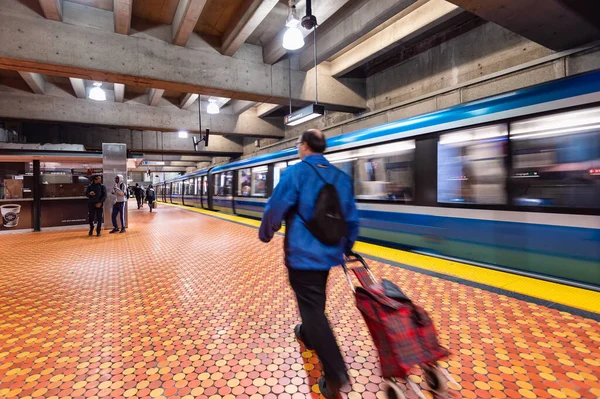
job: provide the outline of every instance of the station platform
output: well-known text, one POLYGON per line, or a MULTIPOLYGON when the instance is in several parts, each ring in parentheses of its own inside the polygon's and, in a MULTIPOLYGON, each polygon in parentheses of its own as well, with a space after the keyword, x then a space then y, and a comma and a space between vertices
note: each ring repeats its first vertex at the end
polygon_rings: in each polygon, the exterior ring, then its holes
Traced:
MULTIPOLYGON (((277 235, 269 245, 257 240, 256 221, 160 203, 154 213, 130 205, 128 233, 88 237, 87 228, 1 235, 0 300, 0 398, 147 398, 319 398, 317 381, 322 372, 316 355, 297 344, 292 331, 299 318, 282 259, 283 236, 277 235)), ((362 243, 355 248, 366 256, 376 275, 396 282, 409 296, 428 311, 436 324, 441 342, 453 354, 439 365, 456 381, 449 384, 450 398, 600 398, 600 298, 598 293, 362 243)), ((376 351, 340 267, 332 269, 329 282, 328 314, 350 371, 352 384, 343 391, 344 398, 384 398, 376 351)), ((422 387, 425 398, 433 397, 419 372, 409 378, 422 387)), ((408 399, 417 397, 406 388, 408 399)))

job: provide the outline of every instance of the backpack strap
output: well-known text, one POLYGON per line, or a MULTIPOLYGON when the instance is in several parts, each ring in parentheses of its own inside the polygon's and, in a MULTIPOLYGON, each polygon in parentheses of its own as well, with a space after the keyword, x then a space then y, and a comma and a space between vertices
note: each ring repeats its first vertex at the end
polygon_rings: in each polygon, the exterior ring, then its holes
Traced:
POLYGON ((315 166, 308 162, 304 161, 301 161, 307 164, 312 168, 322 181, 326 184, 330 184, 334 185, 336 183, 339 176, 339 172, 338 174, 337 172, 333 182, 332 183, 328 183, 325 179, 319 172, 315 166))

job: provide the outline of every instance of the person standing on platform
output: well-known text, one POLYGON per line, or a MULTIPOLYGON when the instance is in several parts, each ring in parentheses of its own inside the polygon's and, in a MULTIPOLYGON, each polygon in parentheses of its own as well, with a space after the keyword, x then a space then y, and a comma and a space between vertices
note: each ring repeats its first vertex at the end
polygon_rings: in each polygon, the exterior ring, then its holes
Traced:
POLYGON ((268 243, 286 220, 286 231, 284 243, 285 258, 290 284, 296 295, 302 322, 294 328, 295 335, 307 348, 315 350, 323 366, 324 377, 319 380, 320 392, 327 398, 336 398, 341 387, 348 382, 347 369, 333 333, 325 314, 327 280, 330 268, 342 264, 344 254, 350 254, 358 233, 358 215, 353 194, 353 185, 349 176, 330 164, 323 155, 326 145, 325 137, 320 130, 306 130, 296 143, 302 161, 286 169, 267 204, 259 231, 259 239, 268 243))
POLYGON ((155 194, 155 190, 154 190, 152 185, 150 184, 147 189, 146 192, 146 201, 148 204, 151 213, 152 212, 153 212, 154 205, 155 199, 156 201, 155 194))
POLYGON ((101 236, 101 228, 103 220, 103 206, 107 196, 106 188, 104 186, 101 182, 101 175, 95 175, 92 180, 92 183, 87 187, 86 195, 88 198, 88 217, 90 226, 88 235, 92 236, 94 229, 94 219, 96 220, 97 226, 96 228, 97 236, 101 236))
POLYGON ((123 180, 123 175, 118 174, 115 178, 115 184, 112 189, 111 194, 115 195, 116 197, 112 212, 112 218, 113 230, 110 231, 110 234, 114 233, 119 232, 117 221, 117 216, 120 215, 120 219, 121 225, 120 233, 126 233, 125 225, 124 210, 126 202, 127 192, 127 188, 123 180))
POLYGON ((146 192, 142 185, 140 188, 141 202, 141 207, 145 206, 144 205, 145 200, 146 196, 146 192))
POLYGON ((135 186, 133 189, 137 204, 139 210, 142 204, 141 201, 142 201, 141 194, 141 189, 138 182, 135 186))

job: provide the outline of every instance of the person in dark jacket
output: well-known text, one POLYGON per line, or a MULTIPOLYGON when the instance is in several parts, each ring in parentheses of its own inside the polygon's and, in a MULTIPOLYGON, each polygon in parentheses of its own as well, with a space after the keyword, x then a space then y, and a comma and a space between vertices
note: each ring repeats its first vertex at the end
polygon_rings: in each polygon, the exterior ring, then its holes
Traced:
POLYGON ((133 189, 137 204, 139 210, 142 205, 142 199, 141 194, 142 196, 142 191, 139 185, 139 183, 136 183, 135 187, 133 189))
POLYGON ((88 235, 92 236, 94 228, 94 218, 98 224, 96 225, 97 236, 101 236, 101 228, 103 220, 103 211, 104 201, 106 200, 107 194, 106 188, 102 185, 100 174, 93 177, 92 183, 87 187, 86 195, 88 198, 88 216, 90 228, 88 235))
POLYGON ((152 185, 149 185, 146 191, 146 200, 150 209, 150 212, 153 212, 154 205, 155 199, 156 201, 155 195, 155 191, 152 185))
POLYGON ((327 278, 331 267, 342 264, 344 253, 350 253, 358 234, 358 215, 353 194, 353 185, 349 176, 330 164, 322 154, 327 146, 323 133, 318 130, 308 130, 302 134, 297 143, 299 155, 302 161, 285 170, 268 203, 264 213, 259 231, 259 239, 268 243, 286 220, 286 231, 284 243, 285 258, 290 284, 296 295, 302 323, 296 326, 294 330, 297 339, 303 342, 307 348, 314 348, 323 366, 324 376, 319 382, 321 393, 328 398, 336 398, 340 388, 348 382, 347 370, 333 333, 325 314, 327 278), (311 220, 317 199, 325 181, 334 186, 338 194, 342 212, 346 223, 346 235, 338 245, 327 245, 318 240, 306 227, 303 220, 311 220))

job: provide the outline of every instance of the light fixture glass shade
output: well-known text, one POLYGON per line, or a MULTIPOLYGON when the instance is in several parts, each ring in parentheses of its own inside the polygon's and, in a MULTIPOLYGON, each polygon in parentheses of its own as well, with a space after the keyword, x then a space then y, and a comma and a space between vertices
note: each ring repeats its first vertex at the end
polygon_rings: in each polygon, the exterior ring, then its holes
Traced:
POLYGON ((103 89, 99 87, 103 84, 100 82, 95 82, 93 85, 95 86, 90 90, 89 97, 91 99, 97 101, 106 101, 106 95, 103 89))
POLYGON ((297 14, 297 11, 295 6, 294 6, 289 9, 289 13, 287 18, 286 21, 286 27, 297 27, 301 23, 300 19, 297 14))
POLYGON ((300 29, 294 26, 290 26, 286 31, 283 37, 283 41, 282 43, 283 47, 287 50, 297 50, 303 47, 305 43, 304 42, 304 38, 300 29))
POLYGON ((188 137, 188 133, 189 132, 185 131, 182 130, 178 132, 179 139, 180 138, 186 138, 188 137))
POLYGON ((214 100, 210 99, 209 98, 209 103, 207 107, 207 113, 210 114, 219 114, 220 110, 219 107, 214 100))

